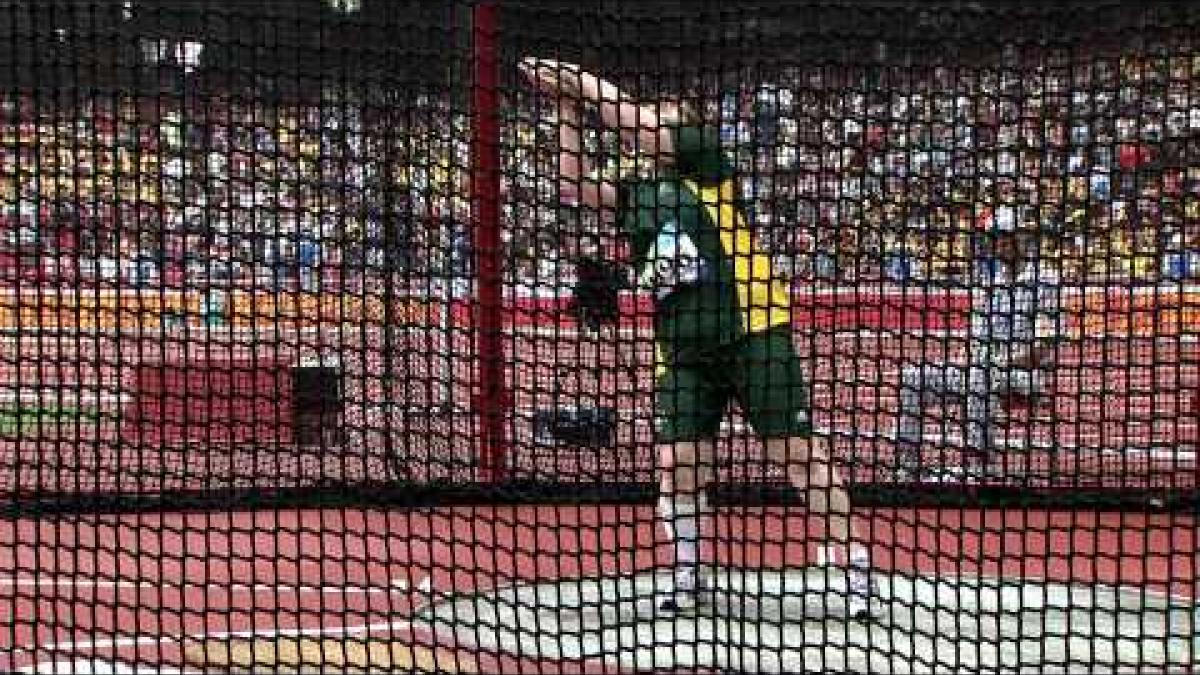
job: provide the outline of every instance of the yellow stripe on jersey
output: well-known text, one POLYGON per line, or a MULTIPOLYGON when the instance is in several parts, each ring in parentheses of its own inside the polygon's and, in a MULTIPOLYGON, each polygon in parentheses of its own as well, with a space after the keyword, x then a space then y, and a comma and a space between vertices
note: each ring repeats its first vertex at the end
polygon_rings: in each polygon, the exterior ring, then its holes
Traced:
POLYGON ((717 225, 723 250, 732 263, 736 290, 745 333, 760 332, 777 326, 790 324, 790 293, 786 281, 774 272, 770 257, 757 248, 752 231, 735 204, 733 180, 726 180, 717 186, 700 187, 694 181, 684 181, 685 185, 697 195, 713 222, 717 225))

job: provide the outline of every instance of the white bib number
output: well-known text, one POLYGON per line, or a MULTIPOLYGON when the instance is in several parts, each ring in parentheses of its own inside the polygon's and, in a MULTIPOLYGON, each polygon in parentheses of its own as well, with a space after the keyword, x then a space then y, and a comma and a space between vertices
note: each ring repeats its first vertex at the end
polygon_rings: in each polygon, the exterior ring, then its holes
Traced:
POLYGON ((706 264, 694 243, 686 233, 680 233, 674 225, 668 225, 661 230, 647 256, 647 262, 639 278, 639 283, 645 288, 652 290, 658 298, 663 297, 679 287, 700 282, 706 277, 706 264))

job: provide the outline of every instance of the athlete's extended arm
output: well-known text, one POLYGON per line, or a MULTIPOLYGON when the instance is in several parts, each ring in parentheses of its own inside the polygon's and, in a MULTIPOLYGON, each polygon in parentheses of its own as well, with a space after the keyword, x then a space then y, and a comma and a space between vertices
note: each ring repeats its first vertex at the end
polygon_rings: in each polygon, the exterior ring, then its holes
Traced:
POLYGON ((521 68, 538 86, 549 93, 575 98, 596 105, 603 126, 621 133, 622 143, 638 152, 654 158, 655 164, 666 165, 673 160, 674 151, 672 134, 665 118, 679 113, 673 106, 641 105, 615 84, 583 70, 577 65, 554 60, 529 57, 522 61, 521 68))
POLYGON ((597 211, 602 222, 606 224, 614 220, 618 203, 618 187, 611 182, 602 180, 595 172, 582 149, 582 122, 577 103, 563 100, 559 107, 559 195, 563 202, 573 205, 584 205, 597 211))

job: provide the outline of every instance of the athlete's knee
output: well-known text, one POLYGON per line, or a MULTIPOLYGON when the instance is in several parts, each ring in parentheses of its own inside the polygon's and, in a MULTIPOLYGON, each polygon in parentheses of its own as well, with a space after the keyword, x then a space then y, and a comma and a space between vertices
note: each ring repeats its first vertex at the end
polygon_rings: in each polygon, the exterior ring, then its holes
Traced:
POLYGON ((702 487, 703 478, 709 468, 707 464, 710 460, 705 449, 705 441, 680 441, 671 443, 663 443, 659 445, 659 459, 664 491, 675 492, 692 492, 702 487))
POLYGON ((807 465, 810 485, 824 487, 832 486, 839 483, 838 475, 832 454, 823 439, 811 443, 807 465))
POLYGON ((773 461, 778 462, 786 466, 807 462, 810 456, 811 446, 811 439, 806 437, 789 436, 783 437, 766 438, 763 442, 766 455, 773 461))
POLYGON ((791 437, 789 438, 771 438, 764 441, 765 450, 769 459, 782 465, 790 477, 801 480, 809 487, 823 487, 835 484, 837 477, 827 445, 823 439, 812 437, 791 437))

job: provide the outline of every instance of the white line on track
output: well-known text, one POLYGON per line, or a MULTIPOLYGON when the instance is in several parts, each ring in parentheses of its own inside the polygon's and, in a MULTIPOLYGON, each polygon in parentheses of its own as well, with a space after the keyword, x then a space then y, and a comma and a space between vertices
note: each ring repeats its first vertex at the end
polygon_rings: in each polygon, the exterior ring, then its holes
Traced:
POLYGON ((223 591, 241 593, 278 593, 303 594, 344 595, 388 594, 407 590, 408 584, 403 580, 395 580, 388 586, 280 584, 258 583, 253 584, 212 582, 204 583, 165 580, 159 581, 112 580, 50 576, 34 576, 0 577, 0 588, 85 588, 122 590, 127 589, 156 589, 186 591, 196 590, 209 591, 223 591))
POLYGON ((15 672, 25 675, 204 675, 199 671, 189 671, 157 665, 143 666, 132 665, 118 661, 110 661, 92 658, 71 660, 45 661, 21 668, 15 672))
POLYGON ((32 652, 34 649, 45 652, 62 651, 92 651, 104 649, 118 649, 132 646, 156 644, 181 643, 192 641, 198 641, 261 637, 265 638, 354 635, 377 632, 403 630, 412 627, 413 623, 407 620, 368 624, 314 628, 285 628, 164 635, 148 635, 133 637, 59 641, 40 644, 35 648, 28 648, 14 651, 32 652))
MULTIPOLYGON (((263 637, 267 638, 282 637, 298 637, 332 635, 351 635, 408 629, 414 624, 409 619, 387 622, 314 628, 286 628, 157 635, 95 639, 65 640, 12 649, 12 653, 23 653, 65 651, 92 651, 106 649, 118 649, 131 646, 174 643, 180 644, 187 641, 263 637)), ((432 587, 431 578, 427 577, 414 587, 428 596, 425 601, 437 596, 432 587)), ((392 589, 378 589, 382 592, 408 588, 407 582, 396 580, 392 589)), ((419 601, 412 606, 414 612, 426 603, 419 601)), ((293 586, 273 585, 280 588, 297 588, 293 586)), ((228 587, 216 583, 208 585, 223 588, 228 587)))

